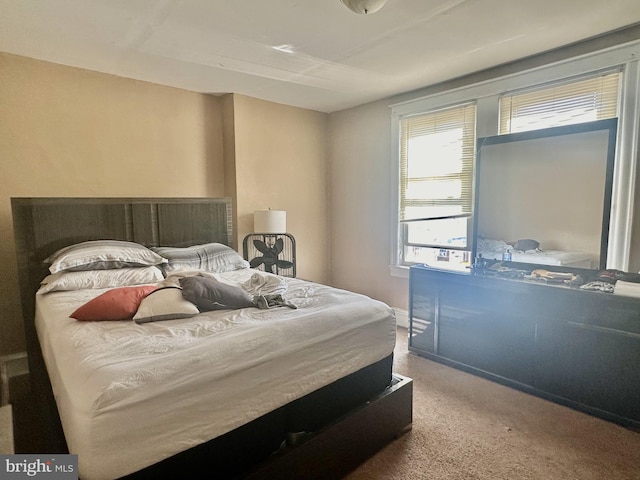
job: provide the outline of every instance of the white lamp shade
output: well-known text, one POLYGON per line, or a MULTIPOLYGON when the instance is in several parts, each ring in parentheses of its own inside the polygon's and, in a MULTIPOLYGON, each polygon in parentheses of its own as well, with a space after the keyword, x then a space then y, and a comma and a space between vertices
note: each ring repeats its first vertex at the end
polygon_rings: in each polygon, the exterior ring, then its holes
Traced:
POLYGON ((265 211, 254 211, 254 233, 286 233, 286 211, 274 210, 269 210, 265 211))

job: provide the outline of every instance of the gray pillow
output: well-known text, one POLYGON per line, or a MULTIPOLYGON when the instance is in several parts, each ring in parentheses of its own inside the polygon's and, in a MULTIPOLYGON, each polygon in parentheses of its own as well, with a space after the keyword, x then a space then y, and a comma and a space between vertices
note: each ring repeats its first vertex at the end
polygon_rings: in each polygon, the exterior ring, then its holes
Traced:
POLYGON ((237 309, 249 307, 254 307, 253 299, 249 294, 239 287, 233 286, 204 277, 191 276, 180 279, 180 285, 182 289, 182 294, 185 299, 197 306, 198 310, 202 312, 214 310, 237 309))
POLYGON ((142 245, 133 242, 112 240, 97 240, 83 242, 62 248, 44 261, 50 264, 49 270, 53 274, 63 271, 82 271, 115 269, 131 267, 154 266, 168 262, 163 257, 142 245))
POLYGON ((228 246, 218 243, 205 244, 188 247, 152 247, 153 252, 168 260, 168 264, 163 266, 164 270, 168 274, 183 270, 196 270, 219 273, 241 269, 249 268, 249 263, 240 256, 240 254, 228 246))

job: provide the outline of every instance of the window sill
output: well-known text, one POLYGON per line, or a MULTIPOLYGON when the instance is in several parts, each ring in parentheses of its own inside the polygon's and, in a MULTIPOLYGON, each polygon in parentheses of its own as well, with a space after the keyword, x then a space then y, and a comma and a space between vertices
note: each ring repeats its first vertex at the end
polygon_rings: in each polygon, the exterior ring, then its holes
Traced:
POLYGON ((391 277, 407 278, 408 280, 409 276, 409 267, 407 266, 395 265, 391 265, 389 267, 391 277))

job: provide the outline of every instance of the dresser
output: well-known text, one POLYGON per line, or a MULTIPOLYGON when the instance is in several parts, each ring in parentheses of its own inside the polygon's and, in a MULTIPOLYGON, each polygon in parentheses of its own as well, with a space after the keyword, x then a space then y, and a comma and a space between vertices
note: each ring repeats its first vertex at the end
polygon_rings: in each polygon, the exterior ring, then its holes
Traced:
POLYGON ((640 428, 640 299, 558 285, 552 285, 526 280, 509 279, 491 275, 479 275, 438 270, 421 265, 411 266, 409 307, 410 323, 409 350, 414 353, 630 427, 640 428))

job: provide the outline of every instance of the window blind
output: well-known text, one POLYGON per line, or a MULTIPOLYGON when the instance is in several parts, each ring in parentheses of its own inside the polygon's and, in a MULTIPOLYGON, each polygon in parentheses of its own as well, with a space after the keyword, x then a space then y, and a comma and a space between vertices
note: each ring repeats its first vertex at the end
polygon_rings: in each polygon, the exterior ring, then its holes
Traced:
POLYGON ((401 119, 400 126, 400 220, 404 221, 472 213, 472 182, 475 147, 475 134, 476 106, 474 102, 458 106, 401 119))
POLYGON ((511 92, 500 97, 500 134, 506 134, 585 122, 613 118, 618 115, 619 94, 621 78, 621 71, 608 71, 593 77, 559 84, 549 85, 533 90, 511 92))

